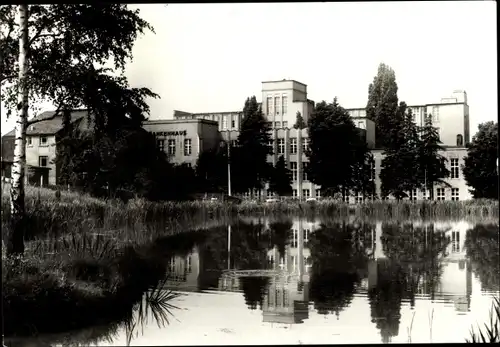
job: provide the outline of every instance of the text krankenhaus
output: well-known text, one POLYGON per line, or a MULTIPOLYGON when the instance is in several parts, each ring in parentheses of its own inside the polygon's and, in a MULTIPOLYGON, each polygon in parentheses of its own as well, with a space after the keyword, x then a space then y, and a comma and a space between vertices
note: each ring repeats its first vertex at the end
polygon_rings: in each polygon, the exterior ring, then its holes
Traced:
POLYGON ((187 135, 187 131, 185 130, 181 131, 177 131, 159 132, 154 132, 152 133, 156 136, 185 136, 187 135))

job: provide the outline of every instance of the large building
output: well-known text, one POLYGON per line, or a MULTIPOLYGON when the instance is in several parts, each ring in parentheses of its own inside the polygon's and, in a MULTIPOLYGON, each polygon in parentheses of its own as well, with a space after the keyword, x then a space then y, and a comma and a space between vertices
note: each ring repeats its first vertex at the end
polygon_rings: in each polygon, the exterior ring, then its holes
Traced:
MULTIPOLYGON (((304 199, 311 197, 321 198, 321 187, 316 185, 309 181, 306 171, 308 159, 305 153, 309 142, 307 129, 298 130, 293 128, 298 111, 307 122, 314 108, 314 102, 307 98, 307 86, 302 83, 292 80, 262 82, 261 106, 264 114, 272 129, 273 145, 273 154, 267 159, 275 164, 279 156, 283 156, 288 167, 292 173, 293 179, 292 188, 294 197, 304 199)), ((448 159, 447 164, 451 174, 445 181, 452 187, 435 185, 434 196, 439 200, 468 200, 472 197, 466 184, 461 170, 467 151, 465 146, 470 142, 469 111, 466 92, 458 90, 453 92, 451 97, 442 98, 440 102, 421 105, 410 105, 417 126, 423 126, 426 115, 432 115, 433 125, 437 128, 442 144, 445 149, 441 154, 448 159)), ((175 110, 174 115, 175 120, 208 119, 219 123, 218 128, 222 139, 231 143, 235 142, 238 136, 242 118, 242 112, 189 113, 175 110)), ((365 108, 346 109, 350 114, 356 127, 360 130, 373 154, 375 159, 375 180, 376 193, 379 197, 381 193, 381 183, 379 178, 383 156, 383 150, 375 148, 375 123, 367 118, 365 108)), ((411 200, 418 200, 429 197, 430 191, 419 191, 407 192, 411 200)), ((354 203, 364 198, 352 191, 348 196, 343 197, 344 201, 354 203)), ((265 189, 264 194, 270 197, 272 193, 265 189)))
MULTIPOLYGON (((314 184, 309 180, 306 171, 308 159, 305 154, 309 141, 307 128, 301 130, 293 128, 299 112, 307 122, 314 108, 314 102, 307 98, 307 85, 293 80, 262 82, 261 104, 262 110, 272 129, 272 138, 273 154, 267 159, 274 164, 280 156, 284 157, 287 167, 292 171, 292 182, 293 196, 300 199, 306 199, 310 197, 321 198, 321 187, 314 184)), ((177 164, 184 163, 194 166, 200 153, 220 145, 221 140, 235 145, 242 122, 242 111, 202 113, 192 113, 175 110, 174 119, 149 121, 144 123, 144 128, 156 135, 158 147, 168 153, 172 161, 177 164)), ((445 149, 441 154, 448 159, 447 164, 451 174, 447 181, 451 187, 435 185, 434 196, 439 200, 467 200, 472 198, 463 176, 461 168, 467 153, 466 146, 470 140, 469 115, 466 91, 454 91, 451 97, 443 98, 440 103, 409 106, 418 125, 422 126, 426 115, 432 115, 434 124, 438 129, 439 135, 445 149)), ((58 172, 57 168, 53 162, 57 135, 62 129, 61 119, 47 122, 38 123, 33 130, 28 129, 27 161, 29 166, 45 166, 49 167, 48 184, 55 184, 58 172)), ((356 126, 374 155, 376 173, 374 177, 377 197, 381 192, 380 172, 383 150, 375 148, 375 123, 367 118, 365 108, 354 108, 348 110, 356 126)), ((2 138, 2 175, 7 175, 12 159, 11 151, 8 142, 9 135, 13 140, 13 131, 2 138)), ((348 196, 341 197, 345 202, 355 203, 360 201, 364 198, 355 192, 350 192, 348 196)), ((410 199, 424 199, 431 194, 427 191, 413 191, 408 193, 410 199)), ((266 186, 262 194, 266 196, 273 196, 266 186)))

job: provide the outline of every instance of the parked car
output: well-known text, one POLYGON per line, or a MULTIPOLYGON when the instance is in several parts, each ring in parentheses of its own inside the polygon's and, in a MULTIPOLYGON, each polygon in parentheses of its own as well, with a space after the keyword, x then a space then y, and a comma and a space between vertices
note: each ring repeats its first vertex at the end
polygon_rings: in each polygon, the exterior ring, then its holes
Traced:
POLYGON ((317 200, 317 198, 311 197, 309 198, 308 199, 307 197, 306 202, 316 202, 317 200))
POLYGON ((269 198, 264 201, 267 203, 275 203, 279 202, 279 199, 275 198, 269 198))

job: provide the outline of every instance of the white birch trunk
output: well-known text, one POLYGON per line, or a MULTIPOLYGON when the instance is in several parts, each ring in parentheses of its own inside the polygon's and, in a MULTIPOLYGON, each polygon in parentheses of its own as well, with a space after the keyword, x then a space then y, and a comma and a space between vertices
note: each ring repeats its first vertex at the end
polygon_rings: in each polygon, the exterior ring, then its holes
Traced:
POLYGON ((26 143, 26 129, 28 110, 28 89, 26 83, 28 68, 27 54, 28 46, 28 4, 18 5, 19 27, 20 31, 19 44, 19 81, 18 100, 15 127, 15 139, 14 156, 12 170, 12 178, 10 195, 11 203, 11 226, 7 242, 7 254, 20 254, 24 253, 24 225, 25 203, 25 190, 24 192, 25 178, 26 154, 25 155, 26 143))

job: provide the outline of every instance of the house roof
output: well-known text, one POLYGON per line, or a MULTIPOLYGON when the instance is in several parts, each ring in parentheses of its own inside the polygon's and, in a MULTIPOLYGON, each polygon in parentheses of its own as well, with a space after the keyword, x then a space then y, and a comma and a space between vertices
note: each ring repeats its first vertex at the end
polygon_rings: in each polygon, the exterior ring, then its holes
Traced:
MULTIPOLYGON (((62 120, 62 114, 53 119, 40 122, 29 126, 27 130, 27 135, 51 135, 55 134, 60 131, 63 127, 62 120)), ((81 119, 87 115, 87 110, 80 109, 78 110, 73 110, 71 113, 71 123, 81 119)), ((34 118, 35 119, 43 119, 48 118, 54 115, 55 111, 46 111, 34 118)), ((9 132, 2 137, 14 136, 15 131, 14 129, 9 132)))

